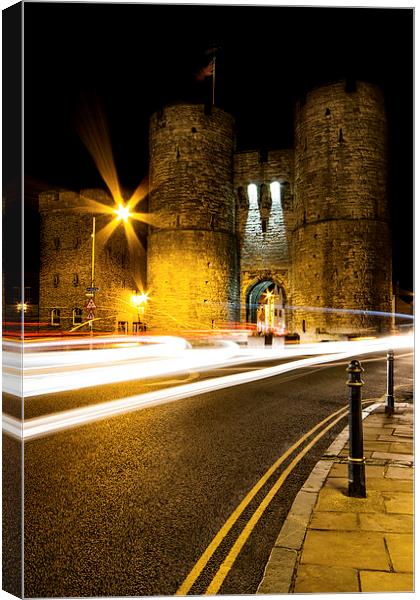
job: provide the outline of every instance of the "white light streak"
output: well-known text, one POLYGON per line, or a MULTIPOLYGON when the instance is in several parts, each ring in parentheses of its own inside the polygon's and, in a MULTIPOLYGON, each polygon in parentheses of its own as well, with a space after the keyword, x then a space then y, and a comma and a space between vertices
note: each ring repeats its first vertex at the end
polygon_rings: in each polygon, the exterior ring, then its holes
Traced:
MULTIPOLYGON (((3 415, 3 429, 10 434, 21 439, 27 440, 96 421, 129 412, 175 401, 184 398, 222 389, 271 377, 284 373, 314 365, 323 364, 333 361, 338 361, 358 355, 373 353, 382 350, 409 348, 413 347, 413 336, 399 336, 361 342, 340 342, 341 346, 347 344, 347 350, 335 353, 301 359, 275 366, 187 384, 175 387, 137 395, 91 406, 68 410, 55 414, 29 419, 23 423, 19 420, 7 415, 3 415)), ((249 361, 249 356, 241 358, 242 362, 249 361)), ((233 364, 228 360, 226 364, 233 364)))

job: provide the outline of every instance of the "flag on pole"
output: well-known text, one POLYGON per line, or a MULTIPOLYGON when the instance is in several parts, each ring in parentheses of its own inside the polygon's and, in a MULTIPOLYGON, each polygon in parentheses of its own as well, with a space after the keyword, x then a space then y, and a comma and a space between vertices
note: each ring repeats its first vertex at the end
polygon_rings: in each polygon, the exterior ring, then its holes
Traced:
POLYGON ((214 73, 214 66, 215 58, 213 57, 209 64, 204 67, 196 74, 196 78, 198 81, 202 81, 207 77, 212 76, 214 73))
POLYGON ((220 48, 219 46, 212 45, 206 52, 206 56, 211 58, 210 62, 197 73, 195 77, 197 81, 204 81, 208 77, 212 77, 212 105, 215 106, 215 87, 216 65, 216 55, 220 48))

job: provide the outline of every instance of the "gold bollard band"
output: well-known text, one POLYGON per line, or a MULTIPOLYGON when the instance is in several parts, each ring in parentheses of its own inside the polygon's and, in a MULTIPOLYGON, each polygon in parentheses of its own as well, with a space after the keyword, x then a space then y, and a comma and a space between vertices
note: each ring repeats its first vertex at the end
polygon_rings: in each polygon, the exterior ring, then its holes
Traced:
POLYGON ((366 457, 360 458, 353 458, 349 456, 348 459, 349 462, 358 463, 364 463, 366 459, 364 458, 366 457))

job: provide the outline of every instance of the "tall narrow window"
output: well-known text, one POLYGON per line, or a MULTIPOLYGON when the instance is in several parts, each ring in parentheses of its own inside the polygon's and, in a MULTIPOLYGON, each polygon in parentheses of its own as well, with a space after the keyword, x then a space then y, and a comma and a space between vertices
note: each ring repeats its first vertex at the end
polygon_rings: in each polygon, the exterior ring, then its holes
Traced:
POLYGON ((254 206, 258 204, 258 192, 256 184, 252 183, 248 185, 248 196, 250 205, 254 204, 254 206))
POLYGON ((74 273, 73 276, 73 286, 77 287, 79 284, 79 277, 77 273, 74 273))
POLYGON ((73 309, 73 325, 79 324, 82 323, 82 309, 78 307, 73 309))
POLYGON ((51 325, 54 326, 59 326, 61 322, 61 313, 60 309, 56 308, 53 308, 51 312, 51 325))
POLYGON ((58 275, 57 273, 53 275, 53 285, 54 287, 58 287, 59 285, 59 273, 58 275))
POLYGON ((279 202, 281 197, 281 187, 279 182, 278 181, 274 181, 270 183, 270 189, 271 195, 273 202, 279 202))

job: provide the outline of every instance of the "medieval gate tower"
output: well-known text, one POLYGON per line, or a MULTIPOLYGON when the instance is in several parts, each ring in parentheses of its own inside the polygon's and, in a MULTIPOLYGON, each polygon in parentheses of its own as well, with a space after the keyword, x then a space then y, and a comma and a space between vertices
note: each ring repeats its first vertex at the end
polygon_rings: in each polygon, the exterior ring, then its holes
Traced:
MULTIPOLYGON (((164 331, 219 328, 237 323, 272 324, 306 338, 322 338, 385 331, 391 329, 392 295, 391 242, 387 193, 387 129, 384 102, 380 89, 370 83, 340 81, 311 90, 296 106, 294 148, 266 151, 235 151, 235 126, 233 117, 220 108, 194 104, 179 104, 168 106, 153 115, 150 122, 149 210, 151 223, 147 243, 147 289, 150 295, 146 313, 147 328, 164 331)), ((57 210, 52 217, 40 202, 44 230, 57 225, 57 210)), ((41 249, 41 264, 53 269, 54 255, 45 244, 41 249)), ((65 313, 63 294, 55 301, 53 287, 50 294, 41 293, 41 298, 48 298, 47 313, 59 301, 65 313)), ((41 273, 41 284, 50 279, 41 273)))
POLYGON ((293 150, 270 151, 264 156, 257 152, 235 152, 233 122, 229 115, 215 107, 208 110, 199 105, 173 105, 152 116, 150 132, 150 209, 159 225, 150 232, 148 251, 148 283, 154 298, 151 322, 162 326, 169 321, 185 326, 212 327, 234 320, 252 320, 252 307, 271 282, 279 288, 280 307, 288 330, 311 335, 346 334, 390 327, 390 318, 380 319, 376 313, 392 311, 391 250, 387 196, 387 137, 384 103, 380 90, 372 84, 337 82, 311 91, 297 104, 295 120, 295 144, 293 150), (277 182, 281 195, 277 206, 273 186, 277 182))
POLYGON ((150 131, 150 184, 149 209, 158 227, 151 227, 148 242, 148 284, 153 300, 153 311, 150 315, 150 322, 161 327, 200 328, 219 327, 225 323, 238 320, 239 297, 238 293, 239 277, 236 254, 235 233, 235 200, 233 186, 233 158, 234 144, 233 117, 216 107, 207 113, 202 105, 178 105, 168 107, 152 117, 150 131))
POLYGON ((342 82, 314 90, 298 105, 295 123, 295 183, 294 206, 295 221, 292 237, 292 262, 294 306, 304 307, 295 312, 295 330, 302 330, 302 322, 309 329, 336 333, 386 327, 390 324, 390 318, 381 321, 373 312, 377 311, 391 312, 392 308, 391 250, 387 194, 387 155, 386 122, 383 98, 377 87, 360 82, 350 87, 342 82), (361 314, 360 309, 372 312, 361 314), (328 309, 319 312, 319 306, 328 309))

